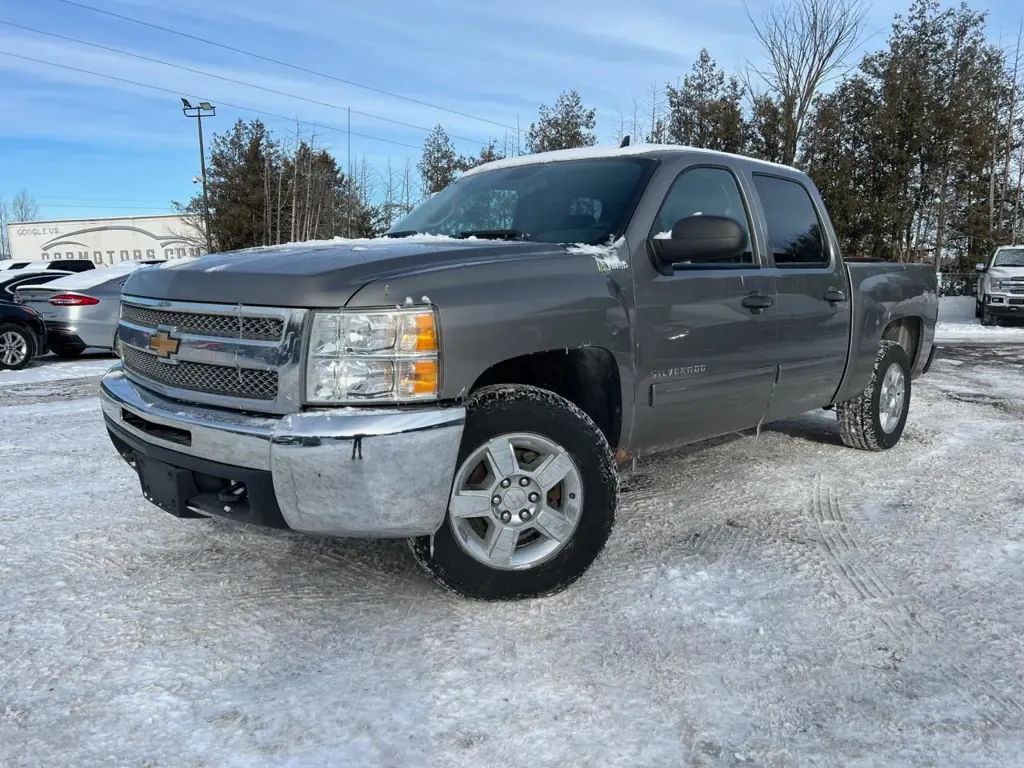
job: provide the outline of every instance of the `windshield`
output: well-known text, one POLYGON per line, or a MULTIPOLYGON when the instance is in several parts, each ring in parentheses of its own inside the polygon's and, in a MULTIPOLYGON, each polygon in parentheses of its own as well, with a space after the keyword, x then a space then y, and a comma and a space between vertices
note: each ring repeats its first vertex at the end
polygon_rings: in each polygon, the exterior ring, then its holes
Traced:
POLYGON ((600 244, 621 234, 657 161, 648 158, 631 157, 545 163, 487 171, 463 177, 420 204, 389 231, 391 237, 418 233, 466 237, 471 236, 525 239, 544 242, 600 244))
POLYGON ((996 267, 1024 267, 1024 247, 1020 248, 1010 248, 999 251, 996 255, 993 264, 996 267))

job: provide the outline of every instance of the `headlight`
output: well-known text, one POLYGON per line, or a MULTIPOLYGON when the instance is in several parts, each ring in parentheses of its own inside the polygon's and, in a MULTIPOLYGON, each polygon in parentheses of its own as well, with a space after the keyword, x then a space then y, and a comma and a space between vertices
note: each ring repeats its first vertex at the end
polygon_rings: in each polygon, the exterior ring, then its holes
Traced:
POLYGON ((989 291, 998 291, 1002 290, 1002 281, 998 279, 989 278, 989 291))
POLYGON ((436 399, 439 393, 439 358, 437 317, 433 310, 419 308, 368 312, 314 312, 306 367, 306 401, 315 404, 347 404, 373 402, 403 402, 436 399))

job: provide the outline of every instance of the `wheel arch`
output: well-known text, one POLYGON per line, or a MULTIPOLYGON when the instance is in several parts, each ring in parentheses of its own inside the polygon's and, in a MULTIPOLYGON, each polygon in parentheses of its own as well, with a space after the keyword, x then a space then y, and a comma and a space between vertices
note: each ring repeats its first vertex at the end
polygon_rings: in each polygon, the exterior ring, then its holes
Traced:
POLYGON ((477 377, 470 389, 469 394, 484 387, 501 384, 520 384, 533 386, 550 391, 570 401, 593 419, 613 448, 618 445, 622 434, 623 401, 621 376, 615 356, 610 350, 595 346, 581 346, 541 351, 504 359, 490 366, 477 377))
POLYGON ((884 329, 881 340, 892 341, 900 345, 907 354, 911 365, 911 371, 916 370, 921 348, 921 342, 923 334, 923 323, 920 317, 914 316, 906 316, 893 320, 884 329))

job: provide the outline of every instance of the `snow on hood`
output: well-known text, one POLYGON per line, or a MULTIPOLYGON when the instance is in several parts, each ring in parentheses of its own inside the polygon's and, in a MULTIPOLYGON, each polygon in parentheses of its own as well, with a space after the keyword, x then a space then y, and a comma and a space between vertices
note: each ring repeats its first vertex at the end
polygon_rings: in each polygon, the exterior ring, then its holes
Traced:
POLYGON ((382 246, 413 243, 434 244, 442 242, 463 242, 476 240, 476 237, 460 238, 444 235, 427 234, 425 233, 398 238, 383 236, 379 236, 371 238, 351 238, 339 237, 302 241, 294 241, 277 245, 259 246, 226 252, 232 254, 241 254, 263 252, 306 250, 321 248, 351 247, 357 250, 362 247, 371 246, 382 246))

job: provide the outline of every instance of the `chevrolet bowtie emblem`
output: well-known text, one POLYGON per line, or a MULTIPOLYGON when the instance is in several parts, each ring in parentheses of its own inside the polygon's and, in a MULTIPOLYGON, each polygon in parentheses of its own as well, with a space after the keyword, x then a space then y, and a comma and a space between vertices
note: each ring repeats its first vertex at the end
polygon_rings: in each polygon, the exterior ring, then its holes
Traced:
POLYGON ((159 331, 151 336, 148 344, 149 348, 157 353, 157 356, 163 359, 167 359, 178 351, 180 340, 171 338, 167 332, 163 331, 159 331))

